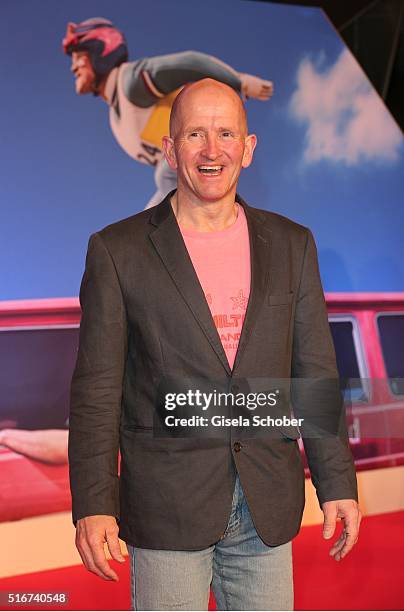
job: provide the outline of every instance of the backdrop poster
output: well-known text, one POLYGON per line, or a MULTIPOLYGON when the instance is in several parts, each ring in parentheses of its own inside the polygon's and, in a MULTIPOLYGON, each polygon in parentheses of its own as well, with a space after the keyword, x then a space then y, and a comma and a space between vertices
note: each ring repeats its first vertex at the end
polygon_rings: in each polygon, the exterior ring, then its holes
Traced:
MULTIPOLYGON (((0 276, 0 430, 30 431, 36 438, 19 439, 16 449, 0 445, 1 477, 0 538, 8 545, 7 556, 0 561, 0 587, 22 591, 31 580, 65 587, 73 575, 88 586, 94 582, 79 564, 71 521, 66 458, 69 385, 77 347, 79 312, 77 299, 89 235, 115 221, 142 211, 174 179, 163 175, 160 146, 174 95, 194 71, 209 71, 223 63, 235 82, 248 83, 247 75, 273 84, 272 96, 249 95, 246 104, 250 132, 257 133, 258 143, 253 165, 240 176, 239 192, 251 205, 281 213, 309 227, 315 236, 324 288, 329 295, 330 323, 345 323, 333 331, 341 367, 351 378, 389 377, 397 381, 404 377, 401 363, 404 338, 404 262, 402 246, 404 215, 401 200, 404 157, 400 130, 361 69, 322 12, 317 9, 239 0, 207 0, 203 3, 158 0, 140 1, 73 0, 64 6, 47 0, 32 2, 5 3, 0 24, 0 67, 4 89, 0 118, 2 173, 0 196, 2 206, 0 276), (122 136, 106 101, 99 96, 77 94, 69 56, 63 53, 62 40, 68 35, 68 24, 99 16, 112 21, 124 33, 129 49, 129 61, 138 67, 132 85, 133 91, 142 81, 155 100, 146 121, 140 111, 133 114, 133 131, 122 136), (162 83, 153 81, 160 65, 171 66, 162 83), (369 325, 370 318, 383 315, 388 320, 369 325)), ((367 461, 384 456, 391 458, 383 466, 399 465, 400 444, 378 443, 356 454, 367 461)), ((397 414, 402 414, 402 387, 386 384, 380 404, 393 403, 397 414)), ((111 600, 103 593, 105 605, 127 606, 124 579, 111 600)), ((81 608, 101 609, 100 596, 90 603, 73 590, 72 601, 81 608)), ((402 510, 401 500, 392 494, 393 483, 386 494, 392 498, 390 510, 402 510)), ((361 437, 353 422, 352 437, 361 437)), ((360 393, 366 394, 366 383, 360 383, 360 393)))

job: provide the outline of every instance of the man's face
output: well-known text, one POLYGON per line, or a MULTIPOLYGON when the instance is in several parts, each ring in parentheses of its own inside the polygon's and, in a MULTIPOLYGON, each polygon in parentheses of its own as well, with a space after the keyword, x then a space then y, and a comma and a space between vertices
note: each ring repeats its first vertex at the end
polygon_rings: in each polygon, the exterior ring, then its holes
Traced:
POLYGON ((193 200, 214 202, 222 199, 231 193, 235 194, 238 178, 242 167, 247 167, 251 162, 256 140, 255 135, 247 136, 245 122, 240 103, 235 94, 216 87, 207 86, 187 92, 181 104, 173 138, 165 138, 164 146, 169 165, 177 170, 178 187, 193 200))
POLYGON ((75 76, 75 89, 77 94, 85 94, 93 92, 96 78, 88 53, 84 51, 79 51, 77 52, 73 52, 71 58, 72 59, 71 70, 75 76))

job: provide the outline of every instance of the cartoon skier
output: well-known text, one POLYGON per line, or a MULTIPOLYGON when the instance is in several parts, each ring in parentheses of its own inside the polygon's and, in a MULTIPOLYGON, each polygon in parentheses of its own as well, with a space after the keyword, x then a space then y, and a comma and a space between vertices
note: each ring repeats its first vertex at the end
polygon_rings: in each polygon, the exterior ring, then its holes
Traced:
POLYGON ((168 192, 176 187, 176 172, 170 169, 162 153, 161 142, 162 136, 168 134, 170 109, 177 94, 186 83, 208 77, 224 82, 240 93, 244 99, 253 98, 264 101, 268 100, 274 91, 272 82, 253 75, 238 72, 217 58, 197 51, 189 51, 140 59, 128 62, 128 51, 124 36, 109 20, 99 17, 86 20, 78 24, 69 22, 63 44, 64 52, 72 57, 71 69, 75 77, 75 88, 78 95, 92 93, 103 98, 109 106, 110 125, 115 138, 126 153, 138 162, 154 166, 157 190, 145 208, 158 204, 168 192))

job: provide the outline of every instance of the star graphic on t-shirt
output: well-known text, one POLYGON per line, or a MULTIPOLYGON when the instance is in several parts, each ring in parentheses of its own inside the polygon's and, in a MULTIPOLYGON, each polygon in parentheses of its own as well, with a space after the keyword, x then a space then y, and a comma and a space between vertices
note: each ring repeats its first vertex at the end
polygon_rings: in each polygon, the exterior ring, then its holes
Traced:
POLYGON ((248 297, 244 296, 243 290, 241 289, 236 297, 230 297, 230 298, 233 302, 233 310, 237 308, 240 308, 246 310, 248 301, 248 297))

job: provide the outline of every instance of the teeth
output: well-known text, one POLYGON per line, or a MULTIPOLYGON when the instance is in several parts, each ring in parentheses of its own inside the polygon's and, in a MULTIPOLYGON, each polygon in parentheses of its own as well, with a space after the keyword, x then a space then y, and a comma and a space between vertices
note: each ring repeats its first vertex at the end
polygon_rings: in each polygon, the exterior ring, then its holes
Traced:
POLYGON ((222 169, 222 166, 198 166, 198 170, 203 173, 206 174, 219 175, 222 169))

